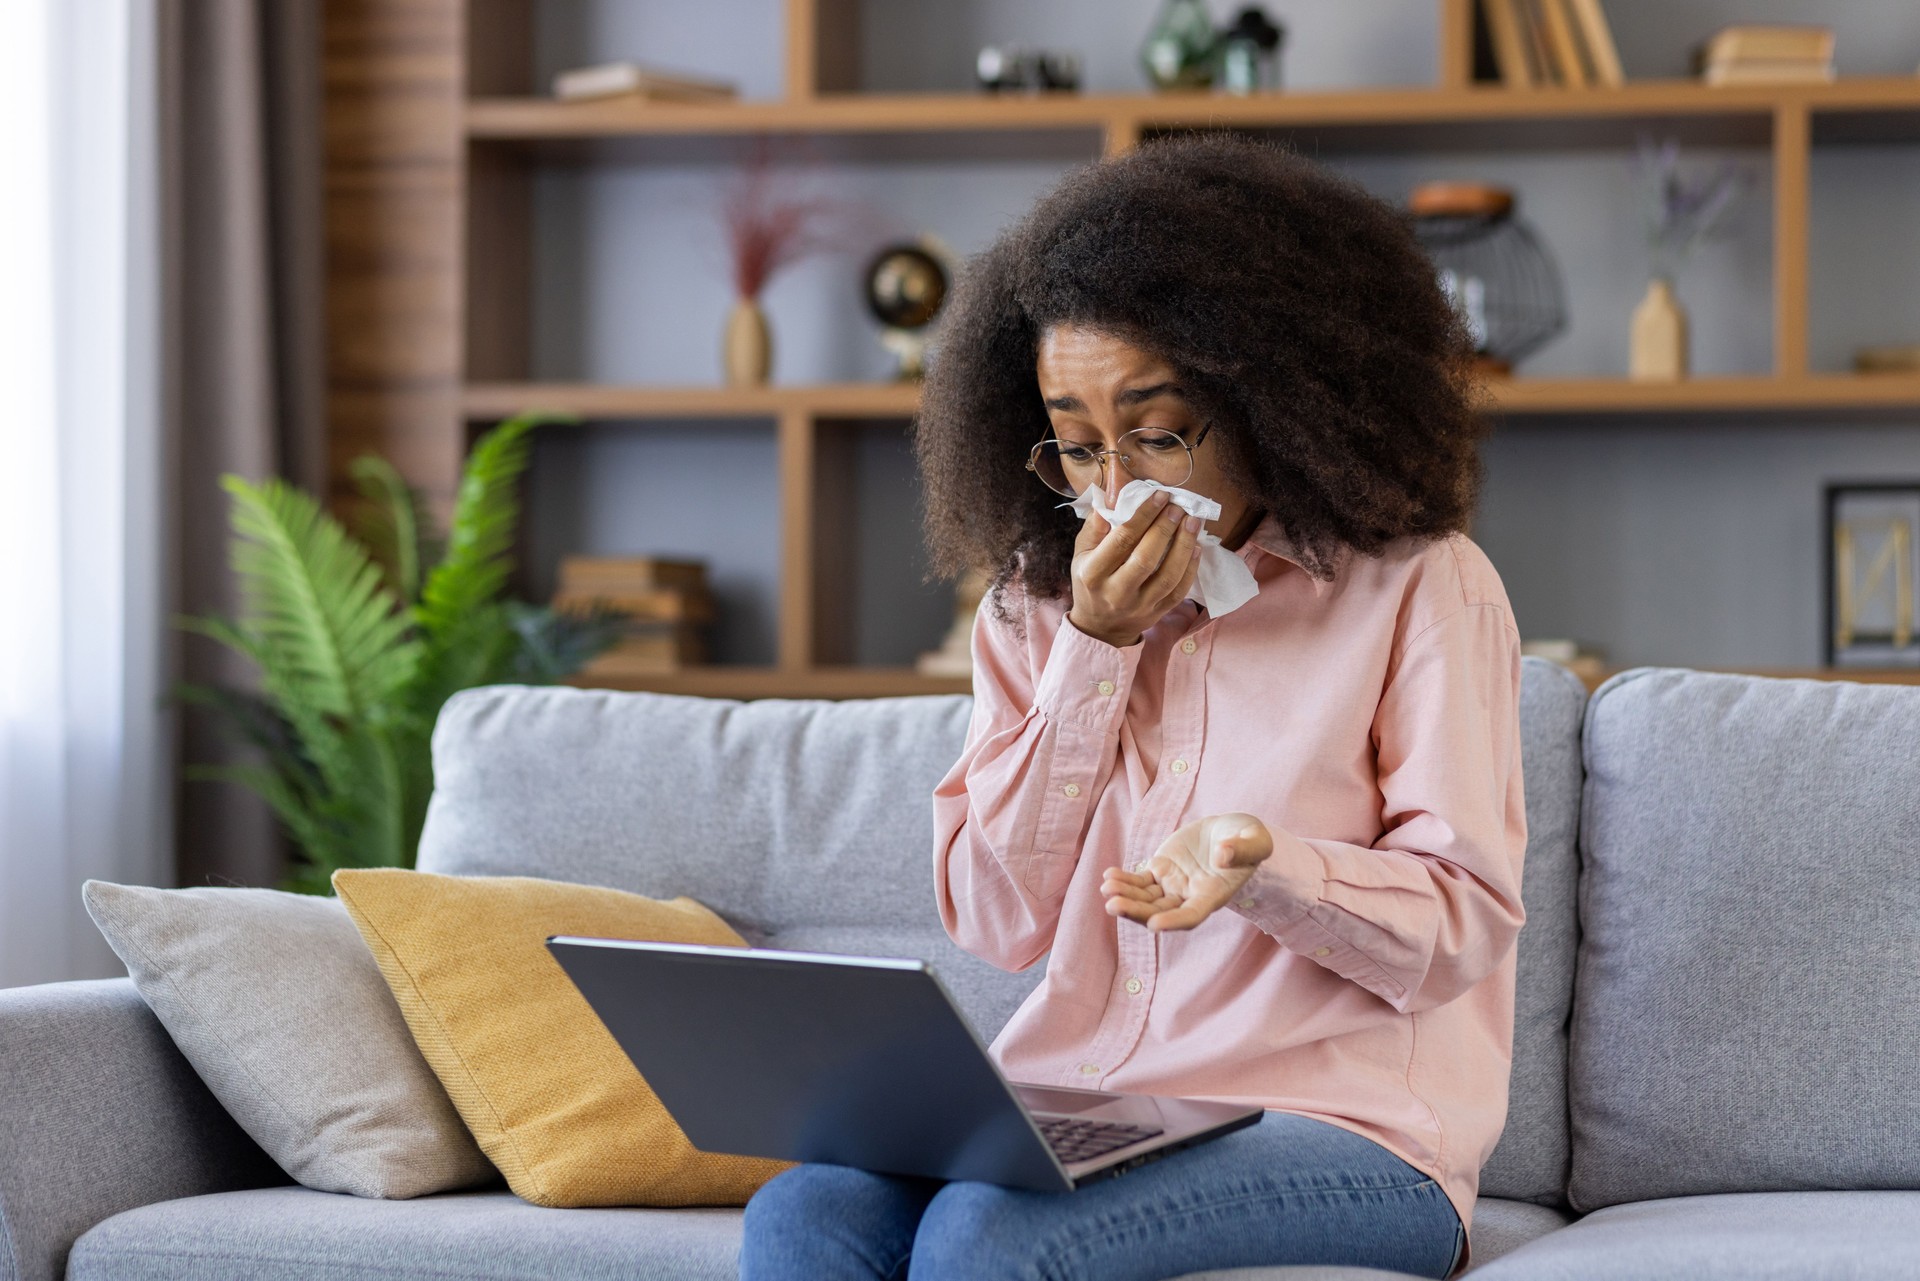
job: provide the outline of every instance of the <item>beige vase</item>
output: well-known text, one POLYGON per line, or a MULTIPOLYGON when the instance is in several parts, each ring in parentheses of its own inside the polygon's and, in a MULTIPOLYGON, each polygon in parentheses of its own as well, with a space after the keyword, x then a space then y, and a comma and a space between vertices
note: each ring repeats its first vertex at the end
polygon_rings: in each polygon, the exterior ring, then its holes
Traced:
POLYGON ((1656 277, 1650 281, 1646 294, 1634 310, 1631 325, 1629 378, 1638 381, 1672 381, 1685 378, 1688 373, 1688 341, 1687 318, 1666 278, 1656 277))
POLYGON ((729 315, 724 335, 723 362, 726 383, 731 386, 758 386, 767 384, 770 372, 772 354, 770 333, 765 314, 756 299, 743 298, 736 301, 729 315))

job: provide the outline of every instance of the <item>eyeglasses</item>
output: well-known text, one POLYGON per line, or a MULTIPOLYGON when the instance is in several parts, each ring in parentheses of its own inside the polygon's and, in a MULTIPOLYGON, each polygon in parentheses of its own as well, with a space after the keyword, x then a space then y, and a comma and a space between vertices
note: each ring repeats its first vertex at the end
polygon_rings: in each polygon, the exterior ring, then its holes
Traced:
POLYGON ((1073 498, 1089 487, 1101 484, 1108 454, 1116 455, 1124 469, 1135 479, 1148 479, 1169 487, 1180 487, 1193 472, 1193 451, 1205 438, 1212 424, 1204 425, 1190 446, 1180 435, 1156 428, 1138 428, 1123 435, 1113 449, 1099 449, 1050 437, 1034 444, 1025 466, 1052 490, 1073 498))

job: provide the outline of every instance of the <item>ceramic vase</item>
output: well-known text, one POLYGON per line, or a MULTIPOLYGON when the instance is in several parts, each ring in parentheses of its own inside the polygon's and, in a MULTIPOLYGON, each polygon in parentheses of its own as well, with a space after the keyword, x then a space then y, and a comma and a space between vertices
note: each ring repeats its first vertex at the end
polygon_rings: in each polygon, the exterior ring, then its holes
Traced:
POLYGON ((737 299, 728 317, 723 344, 723 364, 726 384, 730 386, 761 386, 768 382, 772 356, 771 336, 764 311, 755 298, 737 299))
POLYGON ((1634 310, 1631 326, 1629 378, 1638 381, 1672 381, 1686 378, 1688 371, 1688 341, 1687 318, 1666 278, 1656 277, 1650 281, 1646 294, 1634 310))

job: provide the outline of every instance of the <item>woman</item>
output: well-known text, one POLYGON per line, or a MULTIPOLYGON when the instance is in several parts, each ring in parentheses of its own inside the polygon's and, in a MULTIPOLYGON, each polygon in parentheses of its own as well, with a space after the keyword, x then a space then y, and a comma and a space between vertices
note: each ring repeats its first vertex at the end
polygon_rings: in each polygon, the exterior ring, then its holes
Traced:
POLYGON ((916 430, 937 571, 994 570, 973 634, 975 704, 963 754, 934 792, 937 908, 956 944, 1008 971, 1050 955, 1043 980, 989 1046, 1010 1080, 1262 1104, 1263 1122, 1066 1195, 804 1164, 771 1179, 747 1205, 742 1277, 1098 1278, 1141 1281, 1251 1264, 1348 1263, 1443 1278, 1464 1267, 1478 1173, 1505 1124, 1525 832, 1519 737, 1520 641, 1500 577, 1464 531, 1479 483, 1466 334, 1400 216, 1352 184, 1278 147, 1222 135, 1153 142, 1069 177, 970 266, 957 291, 916 430), (1240 557, 1257 591, 1218 616, 1190 597, 1204 548, 1166 487, 1217 500, 1213 553, 1240 557), (1138 479, 1155 499, 1115 525, 1101 516, 1138 479))

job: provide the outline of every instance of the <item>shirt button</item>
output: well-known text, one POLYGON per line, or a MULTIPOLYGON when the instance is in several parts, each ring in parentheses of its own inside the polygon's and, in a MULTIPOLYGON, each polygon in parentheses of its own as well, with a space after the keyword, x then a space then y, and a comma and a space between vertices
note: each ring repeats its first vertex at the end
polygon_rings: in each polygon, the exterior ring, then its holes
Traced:
POLYGON ((1080 793, 1080 788, 1078 784, 1069 782, 1062 789, 1065 795, 1069 797, 1077 797, 1080 793))
POLYGON ((1314 951, 1313 955, 1318 956, 1324 956, 1330 954, 1331 948, 1323 946, 1314 951))
POLYGON ((1182 641, 1181 647, 1184 653, 1193 654, 1198 646, 1192 638, 1188 638, 1182 641))
POLYGON ((1097 1075, 1100 1071, 1099 1065, 1089 1063, 1084 1063, 1079 1066, 1079 1072, 1083 1075, 1097 1075))
POLYGON ((1186 772, 1188 768, 1188 763, 1184 758, 1174 760, 1171 765, 1172 771, 1177 774, 1186 772))
POLYGON ((1112 681, 1108 680, 1101 680, 1098 684, 1097 688, 1102 695, 1112 695, 1116 687, 1112 681))
POLYGON ((1125 988, 1128 993, 1137 995, 1141 991, 1143 986, 1140 980, 1136 977, 1131 977, 1126 980, 1125 988))
POLYGON ((1254 906, 1254 900, 1251 898, 1241 898, 1238 902, 1238 906, 1245 908, 1250 908, 1254 906))

